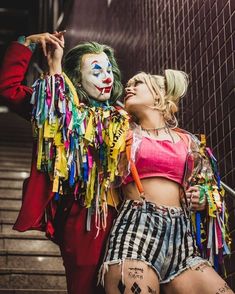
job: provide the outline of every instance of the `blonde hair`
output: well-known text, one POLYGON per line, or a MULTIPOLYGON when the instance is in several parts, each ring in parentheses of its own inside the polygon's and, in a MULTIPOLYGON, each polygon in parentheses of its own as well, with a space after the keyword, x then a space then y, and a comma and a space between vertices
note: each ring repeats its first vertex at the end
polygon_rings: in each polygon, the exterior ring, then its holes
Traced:
POLYGON ((162 112, 164 119, 166 123, 169 127, 177 127, 178 123, 177 118, 176 120, 175 114, 178 110, 178 105, 181 97, 182 97, 186 94, 188 86, 188 76, 185 72, 177 70, 167 69, 164 72, 164 76, 158 75, 154 75, 148 74, 144 72, 140 72, 129 80, 127 86, 129 86, 138 81, 145 83, 153 95, 155 99, 154 105, 155 109, 156 109, 162 112))

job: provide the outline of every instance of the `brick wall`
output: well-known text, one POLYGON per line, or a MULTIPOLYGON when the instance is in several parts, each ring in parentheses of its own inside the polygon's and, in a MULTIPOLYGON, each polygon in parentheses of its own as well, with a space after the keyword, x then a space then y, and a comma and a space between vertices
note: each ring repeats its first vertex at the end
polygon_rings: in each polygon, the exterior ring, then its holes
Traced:
MULTIPOLYGON (((160 73, 167 68, 176 68, 186 71, 190 78, 190 87, 187 96, 183 99, 179 116, 181 125, 193 133, 206 133, 208 146, 213 146, 213 151, 218 159, 222 180, 234 189, 235 185, 235 106, 234 88, 235 80, 235 0, 157 0, 132 0, 126 1, 114 0, 110 1, 103 0, 83 1, 76 0, 68 27, 67 44, 69 48, 83 40, 95 40, 106 43, 115 48, 122 71, 124 82, 138 71, 142 70, 153 73, 160 73)), ((228 282, 235 290, 235 211, 235 200, 228 196, 227 201, 230 212, 231 229, 234 242, 232 246, 233 254, 231 259, 227 261, 228 282)))

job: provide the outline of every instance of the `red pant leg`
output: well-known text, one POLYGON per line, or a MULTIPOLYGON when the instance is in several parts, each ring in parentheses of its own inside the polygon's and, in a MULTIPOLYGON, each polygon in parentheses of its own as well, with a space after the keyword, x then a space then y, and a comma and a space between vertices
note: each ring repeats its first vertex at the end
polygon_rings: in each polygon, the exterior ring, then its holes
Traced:
POLYGON ((87 232, 85 226, 86 223, 87 209, 81 206, 76 202, 74 202, 69 216, 66 222, 63 237, 63 242, 60 246, 66 272, 67 284, 69 294, 99 294, 104 293, 102 289, 97 287, 97 276, 99 268, 104 252, 108 235, 110 231, 113 221, 116 215, 116 210, 110 206, 108 212, 107 226, 106 231, 100 230, 99 235, 95 238, 97 231, 95 227, 94 215, 92 216, 91 231, 87 232))

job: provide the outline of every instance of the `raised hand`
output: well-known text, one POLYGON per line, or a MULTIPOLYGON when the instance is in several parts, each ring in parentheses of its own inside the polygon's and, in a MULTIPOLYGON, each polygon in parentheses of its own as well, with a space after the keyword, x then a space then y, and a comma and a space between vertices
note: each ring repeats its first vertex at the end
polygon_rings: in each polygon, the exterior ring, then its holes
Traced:
POLYGON ((48 44, 47 47, 47 59, 49 67, 49 70, 51 75, 56 74, 61 74, 62 72, 62 66, 61 66, 63 54, 64 42, 64 35, 65 31, 60 31, 62 32, 54 32, 54 36, 55 36, 62 42, 63 46, 63 48, 58 42, 55 46, 55 44, 48 44))
POLYGON ((37 44, 41 45, 44 54, 47 59, 48 64, 50 73, 51 74, 61 73, 62 71, 61 62, 62 62, 64 43, 64 36, 65 31, 62 31, 58 32, 54 32, 53 34, 47 33, 49 32, 27 36, 24 45, 27 46, 33 43, 37 43, 37 44))
POLYGON ((61 40, 61 34, 65 33, 64 32, 63 30, 62 32, 51 34, 47 32, 28 36, 29 37, 26 37, 24 45, 27 46, 31 44, 32 43, 37 43, 41 45, 45 56, 47 56, 47 45, 52 45, 56 47, 56 49, 59 45, 62 48, 64 48, 64 42, 65 41, 61 40))

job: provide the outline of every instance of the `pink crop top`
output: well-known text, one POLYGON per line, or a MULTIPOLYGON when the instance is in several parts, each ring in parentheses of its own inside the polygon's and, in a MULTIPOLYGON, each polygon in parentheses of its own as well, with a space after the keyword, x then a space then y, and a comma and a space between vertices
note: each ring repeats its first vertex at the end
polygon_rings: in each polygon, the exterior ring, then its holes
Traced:
MULTIPOLYGON (((162 141, 146 137, 143 137, 140 145, 136 155, 136 161, 135 163, 140 179, 151 177, 163 177, 169 179, 178 183, 182 185, 185 163, 187 155, 187 147, 184 141, 181 139, 175 143, 168 140, 164 140, 162 141)), ((124 179, 124 184, 128 184, 134 180, 131 173, 124 179)))

